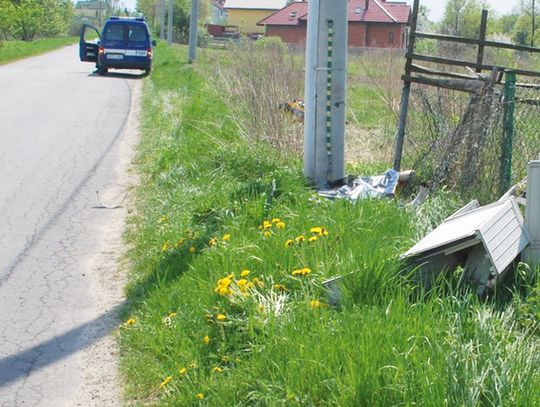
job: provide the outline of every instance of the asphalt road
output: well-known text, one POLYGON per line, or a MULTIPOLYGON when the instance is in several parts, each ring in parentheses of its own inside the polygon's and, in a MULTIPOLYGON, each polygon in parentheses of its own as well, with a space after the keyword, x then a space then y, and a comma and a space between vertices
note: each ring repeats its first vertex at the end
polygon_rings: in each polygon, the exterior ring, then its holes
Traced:
POLYGON ((91 261, 101 249, 103 232, 111 220, 111 211, 100 208, 95 191, 117 188, 118 173, 117 167, 126 121, 130 111, 133 90, 141 78, 138 74, 101 77, 92 74, 93 65, 78 61, 78 47, 70 46, 57 51, 6 65, 0 67, 0 406, 52 406, 73 405, 73 397, 80 385, 84 368, 81 350, 108 333, 91 329, 108 315, 100 314, 93 287, 96 277, 91 274, 91 261))

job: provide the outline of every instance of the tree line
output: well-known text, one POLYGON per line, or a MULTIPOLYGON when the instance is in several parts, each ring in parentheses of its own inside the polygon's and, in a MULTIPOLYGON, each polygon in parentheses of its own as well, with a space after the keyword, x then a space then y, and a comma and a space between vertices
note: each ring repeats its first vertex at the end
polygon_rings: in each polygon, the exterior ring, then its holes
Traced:
POLYGON ((420 13, 422 24, 426 25, 431 30, 435 30, 444 34, 455 35, 470 38, 477 38, 481 19, 482 10, 487 8, 490 16, 487 31, 488 37, 495 37, 499 40, 520 45, 540 45, 540 32, 538 28, 539 22, 540 0, 521 0, 511 13, 500 15, 487 0, 448 0, 442 20, 436 24, 427 19, 428 6, 422 6, 420 13))
POLYGON ((0 0, 0 34, 3 39, 17 39, 30 41, 37 37, 51 37, 66 34, 72 21, 73 13, 73 5, 70 0, 0 0))

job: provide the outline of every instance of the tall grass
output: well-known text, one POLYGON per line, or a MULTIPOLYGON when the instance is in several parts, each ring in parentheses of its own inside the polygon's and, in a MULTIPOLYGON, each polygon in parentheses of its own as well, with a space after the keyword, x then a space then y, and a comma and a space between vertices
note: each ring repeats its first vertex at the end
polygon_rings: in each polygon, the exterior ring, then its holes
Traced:
POLYGON ((128 401, 138 405, 188 406, 237 406, 490 405, 527 406, 540 404, 540 341, 538 335, 537 282, 530 280, 506 300, 496 298, 484 301, 442 282, 429 293, 420 292, 402 273, 398 255, 411 245, 421 229, 451 212, 457 204, 443 194, 430 201, 431 211, 419 215, 401 208, 393 201, 365 201, 355 205, 348 202, 320 200, 304 184, 299 160, 290 159, 262 143, 244 138, 233 108, 196 69, 186 64, 185 48, 160 49, 153 74, 145 83, 142 126, 143 138, 137 160, 142 181, 137 191, 137 204, 126 235, 133 270, 120 338, 128 401), (331 306, 321 282, 333 276, 342 276, 340 309, 331 306))
POLYGON ((54 50, 63 46, 74 44, 78 41, 78 37, 60 37, 56 38, 47 38, 39 39, 30 42, 26 41, 12 40, 0 42, 0 64, 3 64, 27 57, 37 55, 54 50))

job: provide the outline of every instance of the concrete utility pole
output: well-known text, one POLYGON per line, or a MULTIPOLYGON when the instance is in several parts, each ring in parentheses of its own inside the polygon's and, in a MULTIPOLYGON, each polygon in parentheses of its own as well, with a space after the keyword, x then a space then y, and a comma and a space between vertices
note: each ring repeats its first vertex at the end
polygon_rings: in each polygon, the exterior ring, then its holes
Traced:
POLYGON ((524 250, 524 259, 531 265, 540 265, 540 161, 531 161, 528 165, 528 171, 526 197, 526 206, 525 225, 531 241, 530 245, 524 250))
POLYGON ((174 0, 167 0, 169 1, 168 6, 169 4, 168 17, 168 22, 167 35, 168 45, 172 45, 173 39, 173 16, 174 4, 174 0))
POLYGON ((166 17, 165 19, 166 13, 166 0, 161 0, 160 3, 160 39, 163 40, 165 39, 165 31, 166 17))
POLYGON ((308 17, 306 57, 305 94, 304 166, 304 175, 318 187, 322 187, 344 179, 344 148, 347 52, 347 0, 309 0, 308 5, 308 17))
POLYGON ((189 54, 188 63, 193 63, 196 58, 196 51, 198 39, 198 12, 199 0, 192 0, 191 14, 190 19, 189 42, 189 54))
POLYGON ((531 43, 531 47, 534 47, 534 40, 536 27, 535 26, 536 20, 536 13, 535 0, 532 0, 532 30, 531 43))

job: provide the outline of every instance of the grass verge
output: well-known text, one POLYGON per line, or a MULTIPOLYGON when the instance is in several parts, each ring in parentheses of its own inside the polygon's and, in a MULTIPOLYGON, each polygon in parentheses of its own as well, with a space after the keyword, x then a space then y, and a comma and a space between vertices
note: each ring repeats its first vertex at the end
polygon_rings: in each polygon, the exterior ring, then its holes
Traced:
POLYGON ((55 38, 48 38, 38 39, 30 42, 28 41, 22 41, 16 40, 4 41, 0 43, 0 64, 3 64, 31 56, 37 55, 54 50, 63 46, 74 44, 78 41, 78 37, 59 37, 55 38))
POLYGON ((145 83, 142 124, 143 138, 137 160, 142 180, 137 192, 137 208, 126 233, 132 270, 124 323, 120 329, 121 363, 127 382, 126 393, 133 404, 175 406, 234 406, 485 405, 538 405, 540 401, 540 343, 537 333, 540 297, 534 282, 522 283, 522 290, 502 299, 483 301, 442 281, 431 294, 421 294, 400 271, 398 256, 417 236, 456 206, 444 193, 432 199, 419 214, 405 210, 392 201, 334 202, 318 199, 303 183, 300 160, 243 138, 225 100, 208 85, 207 79, 186 63, 185 48, 158 48, 153 74, 145 83), (344 275, 341 309, 333 308, 321 284, 325 278, 344 275))

